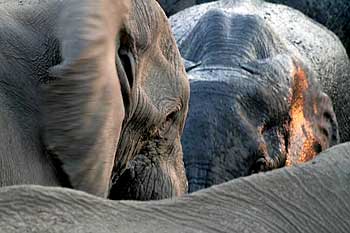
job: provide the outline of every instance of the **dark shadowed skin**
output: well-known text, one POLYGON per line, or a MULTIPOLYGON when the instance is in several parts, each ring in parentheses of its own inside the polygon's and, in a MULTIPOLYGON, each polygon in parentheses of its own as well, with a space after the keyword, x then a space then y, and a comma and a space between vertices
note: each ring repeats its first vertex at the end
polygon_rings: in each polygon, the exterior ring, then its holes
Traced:
POLYGON ((198 4, 197 0, 157 0, 164 10, 167 15, 170 16, 182 10, 192 6, 198 4))
POLYGON ((170 16, 182 10, 197 4, 205 3, 213 1, 214 0, 157 0, 164 10, 167 15, 170 16))
POLYGON ((34 0, 32 1, 1 1, 0 6, 0 97, 1 112, 0 117, 0 185, 28 184, 55 185, 69 187, 85 191, 102 197, 119 198, 157 199, 181 194, 186 191, 187 185, 182 158, 180 139, 188 106, 189 88, 182 62, 165 15, 157 3, 152 0, 137 1, 119 0, 93 0, 45 1, 34 0), (127 190, 123 187, 134 181, 142 181, 140 185, 127 190))
POLYGON ((179 13, 170 18, 181 54, 187 61, 187 68, 191 86, 190 109, 182 139, 185 165, 188 179, 190 192, 252 173, 302 163, 315 157, 318 153, 339 142, 338 126, 330 98, 322 90, 319 81, 324 73, 329 73, 325 79, 337 80, 339 72, 329 69, 349 63, 345 51, 338 39, 331 33, 295 11, 285 7, 281 11, 278 6, 257 1, 221 1, 221 2, 194 7, 179 13), (302 32, 296 35, 292 30, 279 30, 285 24, 280 18, 290 22, 295 16, 298 20, 290 24, 294 27, 304 27, 316 34, 317 38, 302 32), (308 44, 315 44, 314 48, 304 48, 307 52, 295 48, 293 42, 298 39, 308 44), (316 46, 320 44, 324 45, 322 49, 316 46), (319 59, 319 64, 314 58, 319 59))
POLYGON ((89 233, 132 233, 137 232, 144 233, 163 232, 167 233, 184 232, 215 232, 230 233, 234 232, 291 233, 299 232, 308 233, 320 232, 325 233, 346 233, 350 228, 350 175, 349 171, 350 163, 350 144, 343 144, 332 148, 324 152, 313 161, 303 164, 241 178, 172 200, 153 201, 147 202, 112 201, 92 196, 82 192, 60 188, 51 188, 35 186, 24 186, 4 187, 0 189, 0 228, 3 233, 41 232, 64 233, 80 232, 89 233))

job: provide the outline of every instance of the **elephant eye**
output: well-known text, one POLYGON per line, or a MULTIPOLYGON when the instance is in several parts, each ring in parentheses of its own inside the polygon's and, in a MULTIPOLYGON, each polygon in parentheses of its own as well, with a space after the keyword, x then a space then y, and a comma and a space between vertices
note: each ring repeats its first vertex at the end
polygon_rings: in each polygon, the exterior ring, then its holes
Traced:
POLYGON ((178 115, 179 111, 175 110, 177 111, 173 111, 166 116, 166 121, 168 122, 172 121, 171 122, 175 121, 178 115))
POLYGON ((158 131, 156 133, 156 137, 159 139, 164 139, 168 140, 167 136, 165 135, 169 135, 169 130, 173 130, 171 129, 174 124, 178 118, 179 114, 179 110, 174 110, 166 115, 166 117, 158 131))
POLYGON ((180 108, 178 108, 172 111, 167 114, 162 128, 166 130, 167 129, 168 129, 177 122, 177 121, 179 117, 180 112, 180 108))

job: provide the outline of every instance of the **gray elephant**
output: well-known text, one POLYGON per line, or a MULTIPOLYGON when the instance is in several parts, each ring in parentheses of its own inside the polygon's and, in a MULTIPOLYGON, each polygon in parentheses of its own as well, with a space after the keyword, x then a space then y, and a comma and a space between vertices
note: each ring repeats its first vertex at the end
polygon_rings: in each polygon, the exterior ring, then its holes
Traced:
MULTIPOLYGON (((349 22, 350 18, 350 1, 346 0, 268 0, 266 1, 279 4, 283 4, 301 11, 303 13, 312 18, 334 32, 340 38, 348 52, 350 55, 350 26, 349 22)), ((182 10, 197 4, 212 2, 215 0, 157 0, 161 5, 169 17, 170 16, 182 10)))
POLYGON ((339 121, 340 135, 343 141, 350 140, 349 111, 349 99, 346 95, 345 87, 349 84, 350 64, 345 50, 340 41, 334 34, 297 11, 287 7, 259 1, 236 1, 230 0, 199 5, 180 12, 169 18, 181 53, 187 61, 187 68, 191 87, 190 108, 182 140, 184 152, 184 158, 190 192, 242 176, 307 161, 315 157, 318 153, 339 142, 337 116, 339 121), (333 99, 335 106, 335 114, 329 97, 322 91, 319 83, 323 84, 324 89, 333 99))
POLYGON ((206 3, 214 1, 215 0, 157 0, 161 6, 164 10, 167 15, 170 16, 180 11, 192 6, 199 4, 206 3))
POLYGON ((144 202, 120 201, 110 201, 81 192, 60 188, 48 188, 36 186, 22 186, 4 187, 0 189, 0 228, 3 233, 35 232, 70 233, 76 232, 93 233, 168 232, 259 232, 266 233, 281 232, 292 233, 296 232, 311 233, 317 232, 332 233, 348 232, 350 228, 350 169, 350 143, 336 146, 324 152, 314 160, 305 164, 284 168, 270 172, 257 174, 247 177, 241 178, 173 200, 167 200, 144 202))
POLYGON ((350 1, 348 0, 267 0, 273 3, 283 4, 294 8, 300 11, 308 16, 313 19, 322 24, 335 33, 340 39, 344 45, 347 50, 348 55, 350 55, 350 1))
POLYGON ((187 191, 187 183, 183 163, 180 139, 188 107, 189 87, 183 64, 169 26, 166 16, 156 1, 148 0, 120 0, 116 1, 98 0, 49 0, 17 1, 7 0, 0 2, 0 63, 0 102, 1 106, 0 123, 0 154, 0 185, 32 184, 70 187, 103 197, 118 198, 155 199, 179 195, 187 191), (131 182, 135 186, 127 186, 131 182))
POLYGON ((170 16, 182 10, 197 4, 199 4, 200 3, 196 0, 157 0, 161 6, 164 10, 167 15, 170 16))

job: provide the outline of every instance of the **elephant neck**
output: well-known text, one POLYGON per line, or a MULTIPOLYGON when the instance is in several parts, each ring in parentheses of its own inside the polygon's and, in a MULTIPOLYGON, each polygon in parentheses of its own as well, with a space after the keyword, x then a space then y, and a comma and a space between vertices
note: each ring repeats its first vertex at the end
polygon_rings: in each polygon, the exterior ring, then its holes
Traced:
POLYGON ((210 11, 199 20, 189 36, 182 44, 180 48, 183 55, 186 59, 196 62, 200 62, 204 66, 215 66, 234 67, 240 64, 249 62, 254 60, 268 58, 278 53, 278 47, 275 36, 269 27, 263 21, 260 17, 248 15, 233 15, 229 16, 219 10, 214 11, 210 11))

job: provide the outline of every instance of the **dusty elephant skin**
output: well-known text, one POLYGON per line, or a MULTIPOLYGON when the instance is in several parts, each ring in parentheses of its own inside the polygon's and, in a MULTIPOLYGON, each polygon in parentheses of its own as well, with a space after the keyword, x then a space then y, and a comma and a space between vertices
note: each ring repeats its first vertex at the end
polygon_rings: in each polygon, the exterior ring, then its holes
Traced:
MULTIPOLYGON (((349 55, 350 53, 350 1, 346 0, 267 0, 267 2, 282 4, 291 7, 300 11, 318 22, 322 24, 332 31, 340 38, 344 45, 349 55)), ((158 0, 158 1, 168 15, 170 16, 182 10, 195 5, 204 3, 213 2, 213 0, 158 0)))
POLYGON ((301 232, 305 233, 312 232, 334 233, 347 232, 350 228, 350 175, 349 171, 350 163, 350 143, 336 146, 324 152, 314 160, 305 164, 290 167, 237 179, 220 185, 172 200, 153 201, 147 202, 111 201, 89 195, 82 192, 60 188, 48 188, 36 186, 22 186, 4 187, 0 189, 0 228, 2 233, 37 232, 67 233, 79 232, 90 233, 165 232, 269 232, 301 232))
MULTIPOLYGON (((182 140, 184 152, 184 158, 190 192, 252 173, 304 162, 314 158, 318 153, 339 142, 338 125, 330 98, 320 89, 322 83, 326 92, 334 97, 336 111, 342 114, 344 100, 338 101, 345 91, 338 93, 337 87, 349 83, 349 60, 341 43, 335 35, 299 12, 288 7, 257 1, 221 1, 191 7, 169 18, 181 53, 185 60, 191 87, 190 108, 182 140)), ((339 130, 343 140, 349 139, 347 117, 339 113, 339 130)))
POLYGON ((344 45, 347 50, 348 55, 350 55, 350 1, 346 0, 288 0, 268 0, 269 2, 287 5, 302 12, 311 18, 325 26, 330 30, 334 32, 340 39, 344 45))
POLYGON ((181 194, 186 191, 187 185, 182 158, 180 139, 188 106, 189 89, 183 65, 166 17, 164 13, 156 1, 142 0, 133 1, 87 0, 50 1, 46 0, 16 1, 0 2, 0 63, 0 102, 1 108, 0 123, 1 127, 0 136, 0 185, 31 184, 63 186, 85 191, 102 197, 118 198, 157 199, 181 194), (127 190, 123 187, 133 180, 143 181, 139 185, 127 190), (126 169, 133 170, 132 176, 124 175, 122 181, 118 180, 126 169), (135 162, 129 164, 129 161, 138 161, 138 167, 132 167, 135 162))

